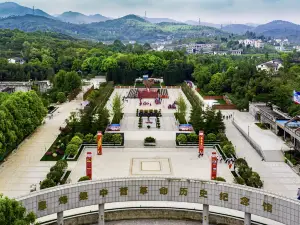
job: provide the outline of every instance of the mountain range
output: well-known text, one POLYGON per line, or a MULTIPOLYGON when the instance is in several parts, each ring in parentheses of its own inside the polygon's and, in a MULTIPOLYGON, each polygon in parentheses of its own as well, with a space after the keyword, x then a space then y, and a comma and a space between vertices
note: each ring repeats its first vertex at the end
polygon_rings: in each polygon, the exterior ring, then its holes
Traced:
POLYGON ((252 24, 235 24, 225 25, 201 22, 199 27, 199 22, 190 20, 182 22, 167 18, 144 18, 134 15, 129 15, 116 19, 109 18, 99 14, 89 16, 78 12, 65 12, 59 15, 53 16, 39 9, 33 9, 16 4, 12 2, 0 3, 0 28, 19 29, 25 31, 35 31, 37 30, 58 32, 76 37, 96 40, 107 41, 118 39, 125 40, 148 41, 171 39, 206 37, 216 35, 228 35, 228 33, 243 34, 247 31, 251 31, 257 34, 277 38, 287 38, 295 42, 300 42, 300 26, 291 22, 276 20, 269 23, 260 25, 252 24))

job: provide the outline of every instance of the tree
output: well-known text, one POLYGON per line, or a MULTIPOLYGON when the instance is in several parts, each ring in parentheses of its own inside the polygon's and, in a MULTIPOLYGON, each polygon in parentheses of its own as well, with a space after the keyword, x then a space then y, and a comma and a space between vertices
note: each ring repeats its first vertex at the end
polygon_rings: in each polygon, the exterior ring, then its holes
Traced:
POLYGON ((113 99, 112 104, 112 109, 114 116, 114 121, 118 123, 119 123, 122 118, 123 105, 122 102, 121 97, 117 92, 113 99))
POLYGON ((67 99, 67 98, 64 92, 58 92, 57 95, 57 101, 60 103, 64 103, 67 99))
POLYGON ((36 222, 36 217, 34 213, 30 212, 30 213, 26 212, 26 208, 22 206, 22 204, 16 200, 14 199, 10 199, 6 197, 4 198, 1 194, 0 199, 0 224, 3 225, 30 225, 36 222))
POLYGON ((180 94, 178 98, 177 99, 178 112, 182 114, 184 118, 186 117, 187 105, 182 95, 180 94))

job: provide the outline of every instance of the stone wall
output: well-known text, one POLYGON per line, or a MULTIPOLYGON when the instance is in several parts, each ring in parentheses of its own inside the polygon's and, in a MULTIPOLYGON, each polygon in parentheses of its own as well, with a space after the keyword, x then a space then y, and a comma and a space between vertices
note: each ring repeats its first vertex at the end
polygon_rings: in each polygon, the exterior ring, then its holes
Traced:
POLYGON ((35 213, 38 218, 71 209, 101 204, 116 202, 139 201, 162 201, 183 202, 203 204, 222 207, 244 212, 267 218, 273 220, 289 225, 300 225, 300 202, 294 199, 291 199, 258 189, 248 187, 239 185, 220 182, 193 179, 168 177, 142 177, 130 178, 126 178, 106 179, 93 181, 89 181, 73 184, 60 186, 36 192, 18 199, 26 208, 27 210, 35 213))

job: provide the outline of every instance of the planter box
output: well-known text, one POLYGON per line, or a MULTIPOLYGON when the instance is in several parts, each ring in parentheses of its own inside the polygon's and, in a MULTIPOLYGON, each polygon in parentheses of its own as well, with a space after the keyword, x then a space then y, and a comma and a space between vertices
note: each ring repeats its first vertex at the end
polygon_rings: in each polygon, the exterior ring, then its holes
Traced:
POLYGON ((156 143, 154 143, 144 142, 144 146, 156 146, 156 143))
POLYGON ((102 143, 103 146, 123 146, 122 143, 121 143, 107 142, 106 143, 102 143))

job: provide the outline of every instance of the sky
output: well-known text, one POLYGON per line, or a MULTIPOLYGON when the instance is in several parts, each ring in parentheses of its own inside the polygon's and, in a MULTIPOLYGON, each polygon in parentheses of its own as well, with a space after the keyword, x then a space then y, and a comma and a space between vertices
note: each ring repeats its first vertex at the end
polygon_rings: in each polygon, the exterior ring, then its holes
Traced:
MULTIPOLYGON (((193 20, 206 22, 221 23, 225 24, 232 23, 265 23, 274 20, 285 20, 300 24, 300 18, 299 14, 300 4, 300 0, 15 0, 14 2, 24 6, 30 7, 34 6, 50 14, 60 14, 66 11, 74 11, 86 14, 94 14, 98 13, 108 17, 118 18, 130 14, 134 14, 143 16, 147 10, 147 17, 154 18, 171 18, 180 21, 193 20)), ((1 0, 0 2, 6 2, 1 0)))

